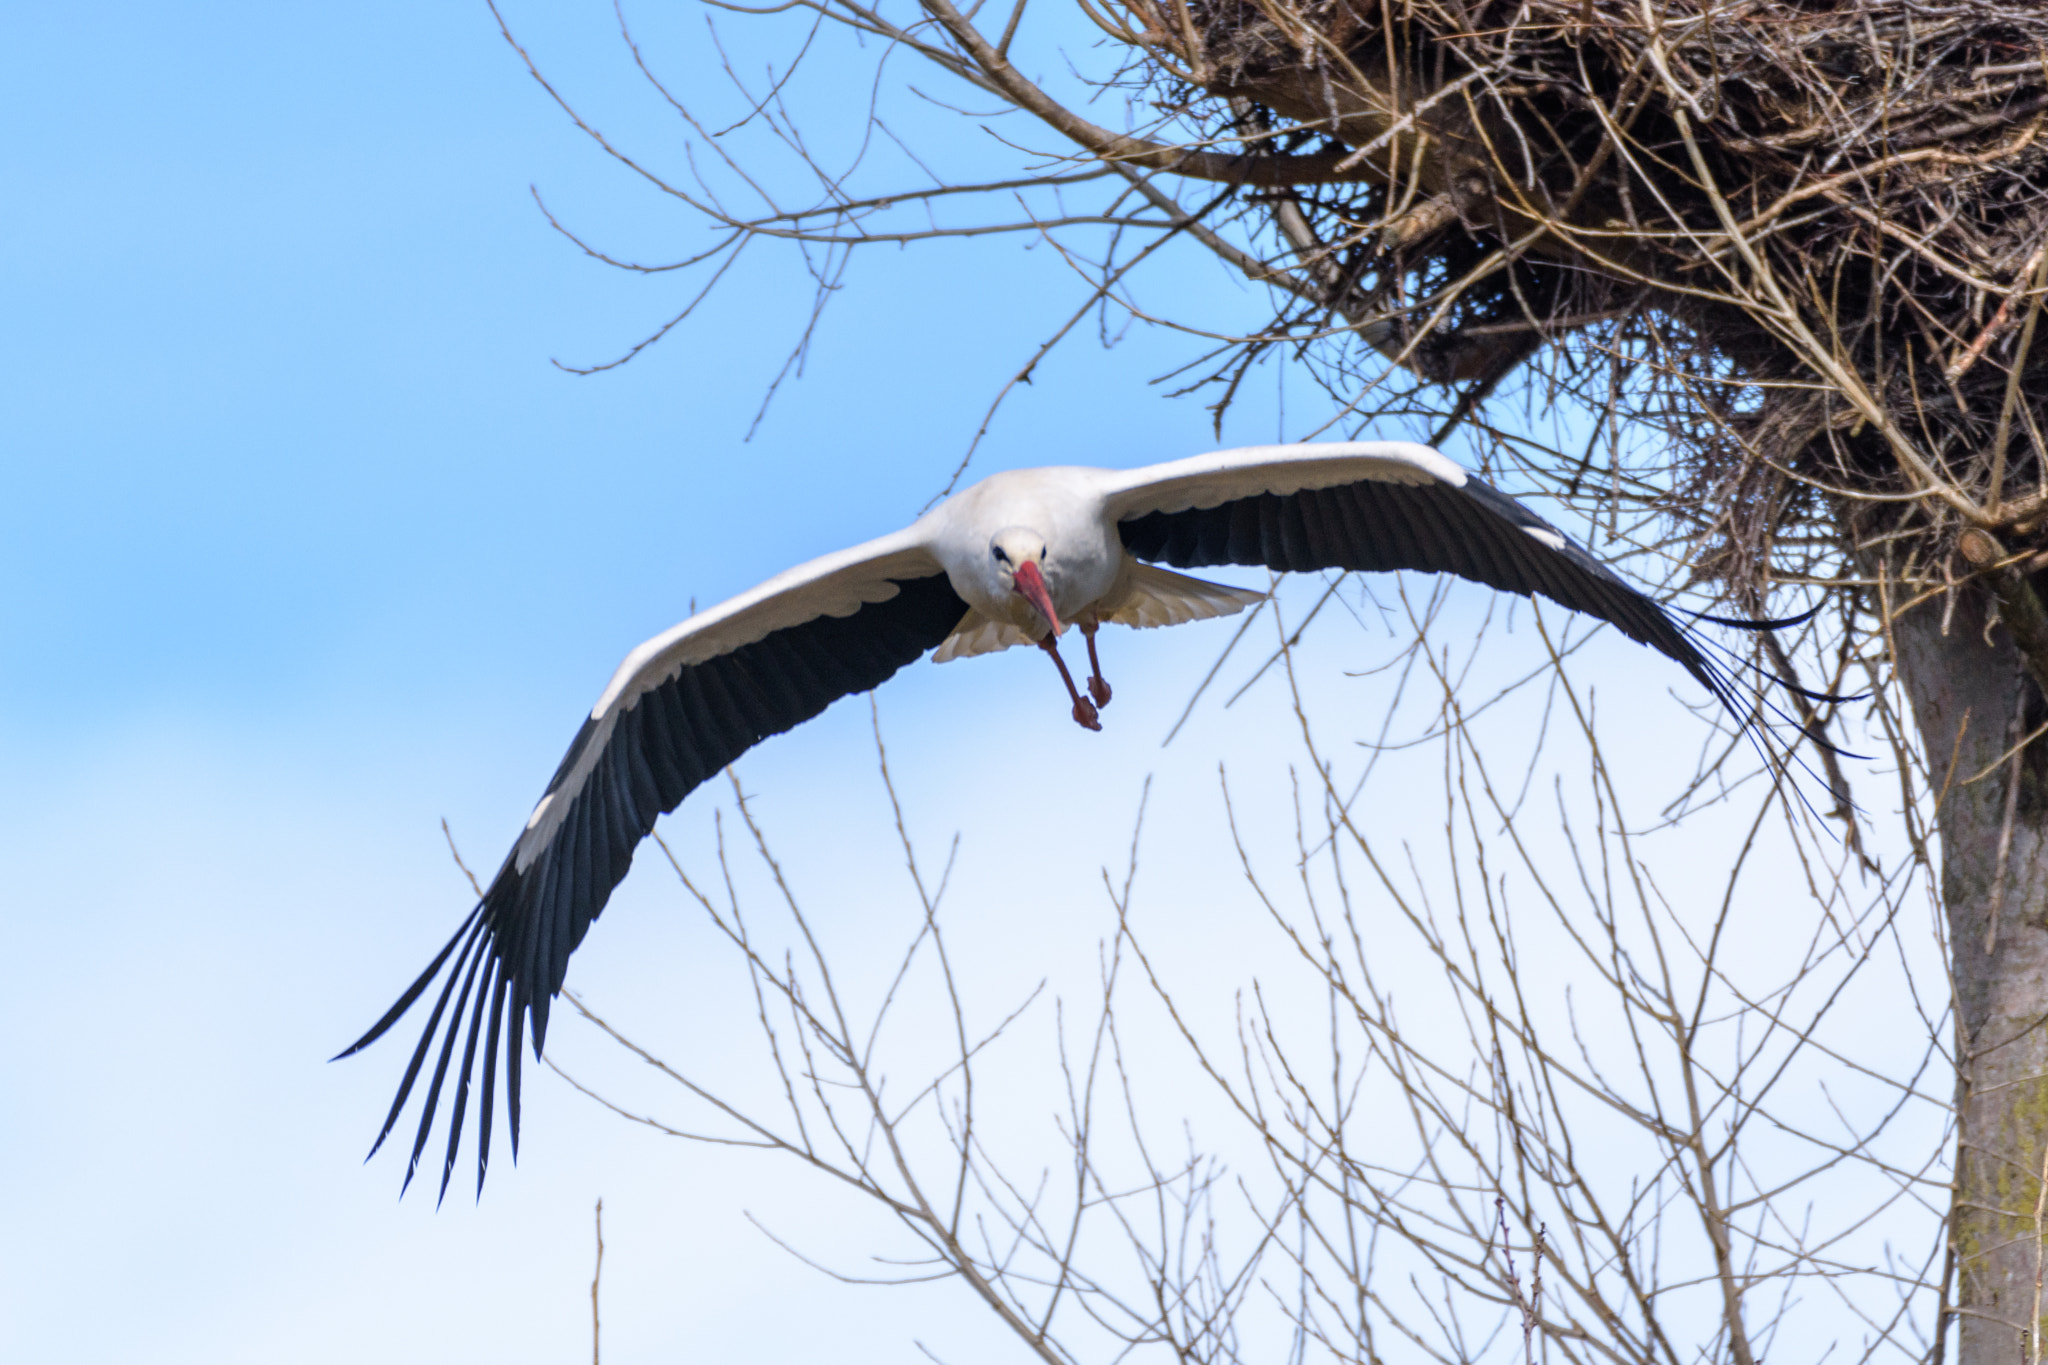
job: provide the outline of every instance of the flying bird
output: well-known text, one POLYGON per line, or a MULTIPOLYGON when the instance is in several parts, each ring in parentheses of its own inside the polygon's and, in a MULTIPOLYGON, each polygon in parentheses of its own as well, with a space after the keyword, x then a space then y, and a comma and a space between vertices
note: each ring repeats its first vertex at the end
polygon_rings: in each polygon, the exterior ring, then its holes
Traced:
POLYGON ((1539 595, 1602 620, 1673 659, 1733 711, 1729 681, 1688 636, 1687 628, 1546 521, 1430 448, 1400 441, 1247 447, 1126 471, 1063 466, 998 473, 944 501, 903 530, 798 566, 635 647, 612 676, 482 898, 419 978, 343 1057, 372 1044, 442 980, 372 1155, 385 1142, 422 1072, 430 1076, 405 1182, 414 1176, 451 1076, 453 1109, 441 1177, 443 1197, 456 1164, 473 1074, 481 1074, 478 1192, 487 1172, 500 1048, 512 1149, 517 1156, 522 1038, 530 1021, 536 1059, 569 961, 659 817, 758 742, 812 718, 841 697, 870 690, 930 650, 937 662, 1032 643, 1056 665, 1076 722, 1093 731, 1112 695, 1095 647, 1100 625, 1158 626, 1235 613, 1264 596, 1173 571, 1228 563, 1281 571, 1410 569, 1454 574, 1510 593, 1539 595), (1084 637, 1088 676, 1083 690, 1058 652, 1070 624, 1084 637))

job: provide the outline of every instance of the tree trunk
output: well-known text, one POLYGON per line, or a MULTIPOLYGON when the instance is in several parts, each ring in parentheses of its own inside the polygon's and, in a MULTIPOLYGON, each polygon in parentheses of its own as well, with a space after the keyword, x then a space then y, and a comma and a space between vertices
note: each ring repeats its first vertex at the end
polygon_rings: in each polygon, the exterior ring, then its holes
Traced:
POLYGON ((1972 782, 2036 726, 2048 709, 2003 627, 1985 632, 1991 597, 1974 586, 1965 589, 1944 633, 1940 600, 1912 611, 1895 625, 1898 668, 1912 704, 1937 793, 1942 896, 1947 918, 1955 1019, 1958 1141, 1949 1236, 1955 1276, 1950 1301, 1958 1320, 1957 1359, 1964 1365, 2007 1365, 2034 1360, 2041 1319, 2043 1165, 2048 1148, 2048 823, 2048 739, 1972 782))

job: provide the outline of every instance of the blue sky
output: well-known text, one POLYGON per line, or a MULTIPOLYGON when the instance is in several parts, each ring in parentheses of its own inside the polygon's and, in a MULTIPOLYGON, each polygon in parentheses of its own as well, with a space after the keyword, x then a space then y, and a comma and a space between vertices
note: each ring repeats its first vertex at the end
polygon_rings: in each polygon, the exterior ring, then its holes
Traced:
MULTIPOLYGON (((424 962, 467 906, 438 825, 445 817, 473 864, 493 865, 615 661, 637 640, 794 562, 903 524, 940 487, 1001 383, 1082 295, 1054 253, 1018 240, 876 252, 828 312, 806 371, 744 440, 810 302, 789 257, 755 259, 691 324, 623 370, 576 379, 548 362, 607 359, 668 317, 684 289, 604 269, 548 229, 527 190, 627 253, 676 254, 690 221, 602 157, 528 78, 481 5, 314 7, 15 6, 0 22, 5 451, 0 457, 0 848, 17 970, 0 1070, 1 1354, 16 1360, 564 1360, 586 1349, 591 1202, 607 1198, 608 1359, 912 1359, 914 1336, 956 1359, 998 1360, 979 1308, 940 1287, 859 1291, 802 1268, 745 1223, 742 1210, 858 1259, 870 1215, 745 1153, 667 1144, 612 1120, 548 1076, 535 1081, 522 1165, 499 1164, 483 1200, 396 1199, 400 1162, 359 1163, 404 1057, 392 1047, 327 1066, 424 962)), ((1157 745, 1221 642, 1214 628, 1114 642, 1119 702, 1104 740, 1079 735, 1035 657, 912 669, 882 694, 882 715, 913 826, 936 853, 959 828, 977 949, 1023 975, 1089 972, 1104 923, 1098 869, 1121 866, 1142 784, 1214 817, 1218 760, 1258 763, 1291 729, 1285 705, 1206 708, 1172 751, 1157 745), (1021 809, 1053 859, 1009 843, 1021 809)), ((1146 463, 1214 447, 1202 405, 1147 384, 1198 344, 1140 331, 1108 352, 1083 335, 1010 399, 977 464, 1146 463)), ((864 704, 853 703, 749 759, 743 771, 773 826, 803 850, 813 891, 901 904, 864 704)), ((697 1049, 739 1001, 643 866, 578 958, 572 982, 681 1049, 697 1049)), ((616 128, 674 158, 681 138, 633 77, 604 5, 511 16, 540 59, 616 128)), ((1165 887, 1192 960, 1230 954, 1231 910, 1190 891, 1230 869, 1214 834, 1165 887)), ((1176 304, 1246 318, 1259 300, 1217 268, 1175 279, 1176 304)), ((698 16, 648 16, 685 81, 711 71, 698 16)), ((1223 444, 1293 437, 1270 385, 1247 393, 1223 444)), ((942 157, 987 155, 988 134, 909 109, 942 157)), ((694 803, 668 823, 680 847, 707 858, 712 827, 694 803)), ((832 922, 857 960, 869 931, 851 908, 832 922)), ((596 1045, 560 1025, 550 1045, 600 1064, 596 1045)), ((1641 694, 1682 722, 1658 672, 1641 694)))
MULTIPOLYGON (((759 1304, 726 1292, 676 1296, 673 1276, 796 1275, 815 1303, 846 1296, 739 1223, 735 1211, 825 1198, 742 1186, 750 1168, 717 1149, 682 1161, 537 1081, 523 1169, 502 1165, 484 1202, 397 1199, 398 1161, 358 1164, 404 1058, 390 1047, 346 1065, 325 1064, 419 967, 464 907, 437 825, 446 816, 474 862, 493 863, 617 658, 638 639, 797 560, 901 524, 939 487, 999 384, 1078 294, 1050 253, 1003 247, 877 255, 827 322, 809 372, 743 440, 809 304, 807 282, 775 267, 744 277, 689 331, 619 372, 579 380, 548 360, 607 357, 665 318, 679 291, 598 267, 546 227, 527 186, 637 248, 682 225, 575 133, 523 71, 481 5, 288 9, 249 3, 178 12, 137 5, 10 9, 0 42, 5 164, 7 491, 0 510, 0 747, 10 928, 19 949, 0 1130, 9 1226, 0 1291, 0 1354, 25 1360, 554 1359, 585 1349, 590 1203, 609 1196, 614 1359, 677 1343, 726 1360, 761 1331, 759 1304)), ((1208 448, 1202 413, 1142 385, 1161 357, 1082 344, 1021 391, 986 448, 989 467, 1059 459, 1132 464, 1208 448)), ((607 7, 591 6, 533 44, 602 101, 632 83, 607 7)), ((990 693, 930 687, 921 703, 1045 714, 1042 734, 1070 744, 1050 680, 1003 659, 974 666, 990 693)), ((865 712, 844 707, 781 777, 872 778, 865 712)), ((785 1321, 750 1358, 785 1359, 840 1338, 845 1316, 785 1321)), ((625 99, 642 135, 673 133, 625 99)), ((642 987, 688 982, 681 961, 642 987)))

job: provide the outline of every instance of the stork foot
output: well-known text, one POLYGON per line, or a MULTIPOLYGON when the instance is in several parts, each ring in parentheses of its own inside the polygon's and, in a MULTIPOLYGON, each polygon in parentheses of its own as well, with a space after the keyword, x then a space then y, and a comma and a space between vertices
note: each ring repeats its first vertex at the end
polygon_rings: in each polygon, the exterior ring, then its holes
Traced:
MULTIPOLYGON (((1049 634, 1037 643, 1050 656, 1056 667, 1073 703, 1073 719, 1084 728, 1093 731, 1100 731, 1101 727, 1096 703, 1083 696, 1075 684, 1070 672, 1058 652, 1055 637, 1049 634)), ((1099 701, 1107 702, 1107 685, 1102 683, 1102 690, 1095 693, 1099 701)), ((1094 692, 1100 680, 1098 675, 1090 680, 1090 691, 1094 692)))
POLYGON ((1100 623, 1086 623, 1079 627, 1085 639, 1090 669, 1088 689, 1097 707, 1108 706, 1112 696, 1111 687, 1103 677, 1096 646, 1096 633, 1100 623))

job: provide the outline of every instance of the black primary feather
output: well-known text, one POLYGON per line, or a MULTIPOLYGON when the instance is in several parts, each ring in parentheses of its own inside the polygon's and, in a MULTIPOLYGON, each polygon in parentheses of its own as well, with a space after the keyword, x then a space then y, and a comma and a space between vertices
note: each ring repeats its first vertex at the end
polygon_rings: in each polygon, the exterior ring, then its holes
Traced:
MULTIPOLYGON (((460 1032, 465 1033, 440 1184, 444 1197, 457 1160, 480 1032, 484 1033, 478 1155, 478 1192, 487 1174, 501 1026, 511 1022, 504 1062, 508 1124, 514 1158, 518 1154, 521 1042, 529 1017, 535 1058, 543 1052, 550 1002, 562 987, 570 958, 659 817, 761 740, 805 722, 842 697, 870 690, 944 640, 968 609, 942 573, 898 582, 898 595, 843 617, 817 617, 683 670, 623 709, 581 789, 573 795, 553 838, 522 874, 509 854, 474 910, 429 966, 375 1025, 339 1056, 351 1056, 382 1036, 448 971, 370 1155, 375 1155, 395 1126, 437 1037, 441 1037, 405 1178, 408 1187, 427 1144, 460 1032)), ((586 719, 546 790, 554 794, 597 739, 598 725, 586 719)))
POLYGON ((1283 495, 1259 494, 1209 508, 1136 515, 1119 523, 1123 544, 1136 557, 1185 569, 1236 563, 1284 571, 1404 569, 1451 573, 1509 593, 1542 595, 1568 608, 1597 617, 1678 662, 1740 720, 1745 718, 1726 674, 1660 605, 1631 586, 1572 539, 1512 498, 1470 475, 1461 487, 1435 481, 1413 485, 1371 479, 1283 495), (1555 547, 1531 532, 1556 539, 1555 547))

